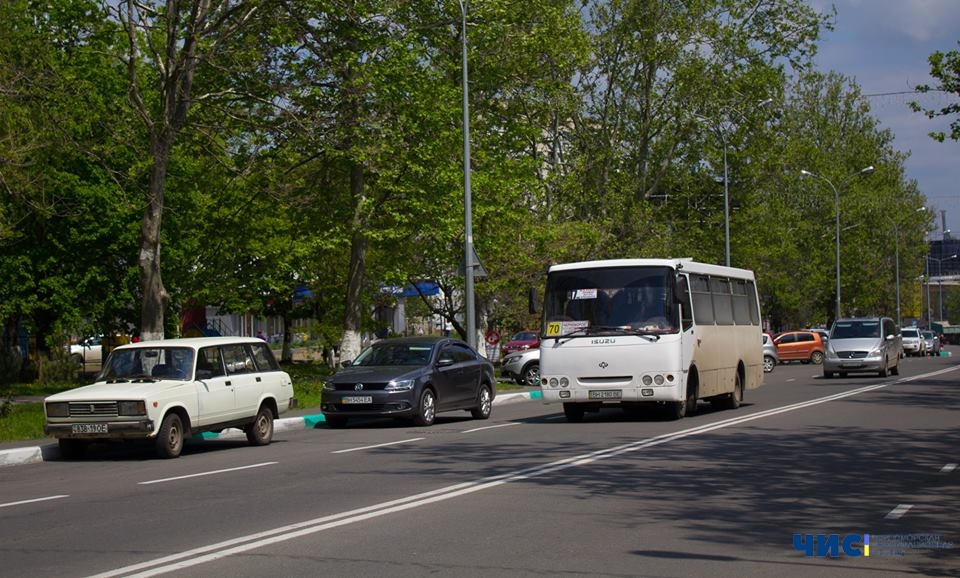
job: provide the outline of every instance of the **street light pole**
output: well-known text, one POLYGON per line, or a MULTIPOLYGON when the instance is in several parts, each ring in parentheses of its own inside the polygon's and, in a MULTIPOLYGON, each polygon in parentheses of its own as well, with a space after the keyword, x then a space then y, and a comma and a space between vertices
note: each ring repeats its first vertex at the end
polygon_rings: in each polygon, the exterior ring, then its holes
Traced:
POLYGON ((462 98, 463 120, 463 161, 464 183, 464 240, 465 309, 467 342, 473 349, 477 348, 474 294, 474 285, 472 215, 471 178, 469 124, 468 72, 467 49, 467 0, 457 0, 461 10, 462 46, 462 98))
POLYGON ((936 261, 938 264, 938 289, 939 311, 939 316, 938 320, 942 320, 943 316, 942 301, 942 262, 959 257, 957 253, 948 257, 938 259, 928 256, 926 257, 927 281, 927 295, 928 317, 928 329, 932 329, 932 304, 930 296, 930 288, 929 261, 936 261))
MULTIPOLYGON (((900 274, 899 259, 899 226, 897 222, 891 218, 887 217, 894 227, 895 241, 895 269, 896 291, 897 326, 899 329, 902 325, 901 302, 900 274)), ((919 207, 915 212, 925 211, 927 207, 919 207)))
MULTIPOLYGON (((835 228, 836 250, 836 287, 835 320, 840 319, 841 315, 841 278, 840 273, 841 269, 840 254, 840 219, 839 188, 836 186, 827 178, 804 169, 800 171, 801 175, 817 178, 827 183, 831 188, 835 195, 835 205, 836 211, 835 228)), ((876 169, 871 165, 847 176, 841 183, 841 188, 853 177, 870 174, 876 169)))
MULTIPOLYGON (((724 192, 723 198, 724 204, 724 228, 725 250, 725 265, 729 267, 731 264, 730 231, 729 225, 730 219, 729 185, 728 172, 728 136, 727 131, 729 123, 729 114, 731 110, 735 111, 742 117, 744 117, 743 113, 731 107, 725 107, 724 111, 727 123, 726 125, 722 123, 700 115, 694 115, 700 119, 712 123, 721 139, 722 147, 723 172, 724 192)), ((760 108, 769 104, 773 99, 768 98, 756 104, 753 109, 760 108)))

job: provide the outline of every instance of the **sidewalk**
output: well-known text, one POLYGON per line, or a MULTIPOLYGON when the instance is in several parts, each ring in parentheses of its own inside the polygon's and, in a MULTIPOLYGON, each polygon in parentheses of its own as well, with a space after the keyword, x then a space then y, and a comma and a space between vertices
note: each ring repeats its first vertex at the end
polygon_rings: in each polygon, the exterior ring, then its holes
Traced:
MULTIPOLYGON (((22 465, 61 459, 57 440, 52 437, 41 440, 30 440, 6 442, 0 444, 0 467, 22 465)), ((315 428, 325 420, 318 408, 290 410, 274 422, 275 432, 315 428)), ((532 399, 540 399, 540 389, 530 387, 498 394, 494 400, 494 406, 525 401, 532 399)), ((202 433, 203 439, 225 439, 242 438, 246 436, 240 429, 229 429, 219 433, 202 433)), ((14 402, 20 401, 42 401, 42 397, 35 400, 18 399, 14 402)))

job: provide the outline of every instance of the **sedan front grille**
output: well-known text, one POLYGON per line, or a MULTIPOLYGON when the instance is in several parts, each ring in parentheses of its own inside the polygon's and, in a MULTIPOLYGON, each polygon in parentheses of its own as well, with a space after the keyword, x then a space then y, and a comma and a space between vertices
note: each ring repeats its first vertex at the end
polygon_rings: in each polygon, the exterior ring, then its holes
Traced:
POLYGON ((365 382, 361 384, 347 383, 335 383, 334 385, 337 391, 381 391, 385 389, 387 384, 386 382, 365 382), (363 385, 358 390, 357 386, 359 385, 363 385))
POLYGON ((70 417, 114 417, 118 416, 117 402, 113 401, 107 402, 71 402, 69 405, 69 413, 70 417))

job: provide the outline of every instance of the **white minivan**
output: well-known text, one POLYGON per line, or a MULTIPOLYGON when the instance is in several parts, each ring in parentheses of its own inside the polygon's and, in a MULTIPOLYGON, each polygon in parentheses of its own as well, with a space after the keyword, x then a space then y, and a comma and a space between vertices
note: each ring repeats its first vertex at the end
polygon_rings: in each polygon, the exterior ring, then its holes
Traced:
POLYGON ((268 445, 273 438, 273 420, 296 404, 291 377, 281 370, 266 341, 250 337, 206 337, 138 342, 117 347, 110 354, 93 384, 58 393, 46 398, 44 404, 46 417, 45 432, 57 438, 62 455, 67 458, 81 457, 89 443, 112 440, 152 439, 159 457, 174 458, 180 455, 185 439, 195 434, 234 427, 242 429, 251 445, 268 445))

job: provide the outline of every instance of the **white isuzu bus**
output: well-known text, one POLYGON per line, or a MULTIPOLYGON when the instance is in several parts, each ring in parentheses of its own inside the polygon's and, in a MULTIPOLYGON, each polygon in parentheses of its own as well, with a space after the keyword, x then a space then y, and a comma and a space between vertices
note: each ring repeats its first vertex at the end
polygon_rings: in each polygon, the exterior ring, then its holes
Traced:
POLYGON ((553 265, 549 268, 544 299, 540 362, 542 398, 545 404, 562 403, 568 421, 581 421, 586 411, 599 411, 602 406, 617 405, 629 411, 651 406, 665 406, 677 420, 694 411, 700 399, 732 409, 740 406, 745 390, 760 387, 763 379, 761 322, 758 296, 753 271, 696 262, 689 259, 621 259, 553 265))

